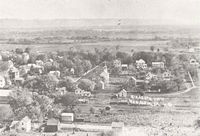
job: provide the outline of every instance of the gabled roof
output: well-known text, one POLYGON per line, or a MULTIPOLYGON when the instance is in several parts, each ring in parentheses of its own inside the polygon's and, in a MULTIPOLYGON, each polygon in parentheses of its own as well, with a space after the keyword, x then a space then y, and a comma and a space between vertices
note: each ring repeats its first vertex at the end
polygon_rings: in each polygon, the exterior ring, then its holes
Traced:
POLYGON ((30 122, 32 120, 27 116, 26 116, 20 121, 26 122, 30 122))
POLYGON ((136 60, 136 63, 144 63, 146 62, 142 59, 138 59, 140 60, 136 60))
POLYGON ((74 116, 74 113, 62 113, 61 116, 74 116))
POLYGON ((58 125, 59 124, 59 120, 58 120, 54 118, 50 119, 47 120, 47 125, 51 125, 49 126, 54 125, 58 125))

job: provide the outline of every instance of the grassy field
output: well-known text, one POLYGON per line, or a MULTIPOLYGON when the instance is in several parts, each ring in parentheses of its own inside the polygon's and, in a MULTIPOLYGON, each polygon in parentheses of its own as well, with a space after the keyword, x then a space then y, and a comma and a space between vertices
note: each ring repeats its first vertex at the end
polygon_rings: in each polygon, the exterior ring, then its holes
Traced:
POLYGON ((117 45, 120 46, 119 50, 122 51, 126 52, 130 52, 132 49, 136 51, 139 50, 148 51, 150 50, 150 46, 154 46, 161 49, 165 47, 167 47, 166 41, 106 41, 104 42, 85 42, 81 43, 74 42, 76 43, 60 44, 6 44, 1 43, 0 46, 0 50, 14 50, 17 48, 24 48, 29 47, 33 49, 35 51, 47 52, 54 51, 65 51, 69 50, 69 48, 73 47, 77 50, 92 51, 94 51, 95 48, 101 49, 108 48, 113 48, 113 51, 117 45))

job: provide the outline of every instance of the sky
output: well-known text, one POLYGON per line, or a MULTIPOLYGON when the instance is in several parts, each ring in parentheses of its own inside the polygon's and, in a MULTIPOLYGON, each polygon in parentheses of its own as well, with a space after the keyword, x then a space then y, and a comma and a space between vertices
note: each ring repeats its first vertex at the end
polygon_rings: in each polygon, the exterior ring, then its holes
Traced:
POLYGON ((4 18, 27 19, 76 19, 93 18, 91 19, 98 18, 114 18, 121 19, 125 18, 132 19, 148 19, 163 20, 167 20, 171 21, 175 23, 190 24, 200 24, 200 0, 0 0, 0 18, 6 19, 4 18))

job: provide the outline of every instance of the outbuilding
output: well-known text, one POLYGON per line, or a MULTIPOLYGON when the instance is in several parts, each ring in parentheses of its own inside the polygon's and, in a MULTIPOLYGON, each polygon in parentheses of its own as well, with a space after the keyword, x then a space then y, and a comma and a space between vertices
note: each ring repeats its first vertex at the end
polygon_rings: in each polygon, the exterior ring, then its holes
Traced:
POLYGON ((43 131, 48 132, 57 132, 59 130, 60 122, 60 121, 54 118, 50 119, 48 119, 46 125, 45 130, 43 131))

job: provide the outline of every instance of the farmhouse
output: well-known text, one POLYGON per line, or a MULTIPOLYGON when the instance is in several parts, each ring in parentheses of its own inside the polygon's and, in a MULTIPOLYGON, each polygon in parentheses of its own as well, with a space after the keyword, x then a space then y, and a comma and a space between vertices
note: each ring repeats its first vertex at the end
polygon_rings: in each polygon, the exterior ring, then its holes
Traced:
POLYGON ((143 59, 139 59, 141 60, 136 60, 136 68, 139 69, 146 69, 147 67, 147 65, 143 59))
POLYGON ((164 66, 164 62, 152 62, 152 67, 155 68, 162 68, 163 70, 164 66))

